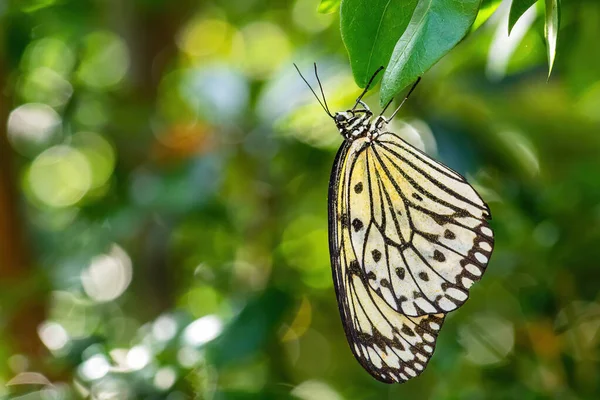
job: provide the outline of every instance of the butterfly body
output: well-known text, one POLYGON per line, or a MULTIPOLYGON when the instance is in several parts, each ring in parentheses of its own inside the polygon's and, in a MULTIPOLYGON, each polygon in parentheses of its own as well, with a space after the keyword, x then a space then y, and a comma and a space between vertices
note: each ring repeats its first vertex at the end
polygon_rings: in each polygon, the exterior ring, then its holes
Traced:
POLYGON ((340 133, 344 138, 345 140, 352 141, 359 138, 367 138, 369 142, 376 138, 387 123, 386 119, 382 116, 378 116, 373 122, 373 115, 366 105, 362 103, 365 108, 357 110, 350 110, 343 112, 336 112, 333 118, 340 133))

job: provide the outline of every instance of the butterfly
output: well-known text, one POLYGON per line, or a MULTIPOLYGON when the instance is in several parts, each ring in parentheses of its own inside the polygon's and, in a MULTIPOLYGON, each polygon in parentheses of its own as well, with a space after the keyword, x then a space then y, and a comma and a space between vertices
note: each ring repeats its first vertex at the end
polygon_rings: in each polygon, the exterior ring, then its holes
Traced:
POLYGON ((382 67, 377 70, 351 109, 333 114, 329 110, 315 64, 314 69, 323 102, 294 64, 300 75, 336 126, 344 141, 336 155, 329 184, 329 247, 335 290, 344 330, 352 352, 361 365, 377 380, 387 383, 401 383, 417 376, 425 369, 434 351, 437 338, 447 313, 457 309, 468 299, 470 286, 480 279, 485 271, 494 246, 494 237, 488 222, 491 218, 490 209, 463 176, 410 145, 387 127, 417 85, 418 79, 389 119, 383 116, 391 100, 377 117, 362 100, 382 67))

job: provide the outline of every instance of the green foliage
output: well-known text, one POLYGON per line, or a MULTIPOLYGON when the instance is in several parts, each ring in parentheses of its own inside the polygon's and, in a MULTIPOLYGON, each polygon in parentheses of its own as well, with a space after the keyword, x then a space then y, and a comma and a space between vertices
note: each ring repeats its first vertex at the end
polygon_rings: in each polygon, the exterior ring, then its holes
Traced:
MULTIPOLYGON (((458 2, 449 0, 387 1, 343 0, 340 10, 342 38, 347 49, 354 78, 358 86, 364 87, 377 69, 381 66, 385 67, 381 88, 380 103, 385 104, 427 71, 454 48, 469 32, 473 32, 489 19, 501 4, 501 0, 470 0, 458 2)), ((560 2, 547 0, 546 5, 546 29, 549 76, 554 64, 558 36, 560 13, 560 2)), ((515 0, 511 4, 508 20, 509 33, 518 20, 535 2, 531 0, 515 0)))
POLYGON ((343 0, 340 9, 341 29, 341 34, 349 54, 353 73, 356 83, 364 88, 374 73, 379 67, 388 65, 394 47, 408 26, 418 1, 414 0, 378 0, 374 1, 354 0, 343 0))
POLYGON ((385 104, 389 101, 398 93, 430 68, 456 45, 468 32, 477 15, 480 0, 467 0, 459 2, 442 0, 423 0, 418 3, 411 18, 409 25, 397 42, 382 81, 381 92, 381 104, 385 104))
POLYGON ((476 18, 472 26, 472 31, 476 30, 486 22, 495 12, 502 3, 502 0, 483 0, 482 2, 476 18))
POLYGON ((511 4, 510 9, 508 20, 509 33, 519 19, 529 8, 535 4, 539 0, 512 0, 511 4))
POLYGON ((550 76, 554 65, 558 38, 558 33, 560 26, 560 0, 545 0, 545 35, 547 43, 548 66, 549 64, 548 76, 550 76))
POLYGON ((379 0, 374 2, 361 0, 343 0, 340 8, 342 37, 348 51, 355 80, 360 87, 364 87, 375 71, 381 66, 387 66, 382 85, 381 102, 383 105, 432 66, 458 43, 468 31, 476 17, 480 0, 473 0, 458 2, 443 0, 402 1, 379 0))

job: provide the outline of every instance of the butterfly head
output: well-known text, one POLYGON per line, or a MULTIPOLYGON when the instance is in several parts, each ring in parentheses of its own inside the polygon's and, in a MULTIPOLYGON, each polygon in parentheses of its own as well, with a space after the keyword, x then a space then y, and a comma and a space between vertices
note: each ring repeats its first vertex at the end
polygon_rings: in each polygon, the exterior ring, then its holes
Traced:
POLYGON ((329 117, 333 119, 339 131, 344 138, 350 140, 366 136, 372 139, 386 121, 381 115, 375 120, 374 129, 371 129, 371 119, 373 115, 369 108, 362 100, 363 97, 367 92, 377 75, 384 67, 380 67, 374 74, 362 93, 358 98, 353 108, 345 111, 332 114, 328 106, 320 80, 318 76, 317 67, 315 62, 314 70, 321 94, 322 100, 304 77, 295 63, 294 66, 302 79, 307 85, 321 106, 329 117))
POLYGON ((336 124, 336 126, 340 129, 344 128, 348 125, 350 120, 351 120, 355 117, 354 113, 350 110, 351 111, 340 112, 336 112, 334 115, 334 120, 336 124))
POLYGON ((334 114, 334 121, 340 133, 346 138, 350 139, 362 136, 364 136, 369 129, 372 114, 363 110, 350 110, 342 112, 338 112, 334 114))

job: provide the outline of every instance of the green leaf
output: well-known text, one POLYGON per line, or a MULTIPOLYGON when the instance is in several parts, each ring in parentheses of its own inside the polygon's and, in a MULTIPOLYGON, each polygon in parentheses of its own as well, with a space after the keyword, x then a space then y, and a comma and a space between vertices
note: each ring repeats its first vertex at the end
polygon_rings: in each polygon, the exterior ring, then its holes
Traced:
POLYGON ((328 14, 336 12, 340 6, 340 4, 341 0, 321 0, 321 1, 317 9, 318 13, 324 14, 328 14))
POLYGON ((480 27, 490 18, 500 5, 502 2, 502 0, 483 0, 479 9, 476 19, 471 28, 471 31, 474 31, 480 27))
POLYGON ((555 59, 558 33, 560 22, 560 0, 546 0, 545 3, 546 8, 545 29, 545 33, 547 44, 548 63, 549 65, 548 77, 550 76, 555 59))
POLYGON ((508 29, 510 34, 514 26, 521 16, 532 6, 538 1, 536 0, 512 0, 511 7, 509 13, 508 29))
POLYGON ((395 45, 398 40, 402 35, 409 23, 418 0, 343 0, 340 7, 341 29, 341 35, 348 52, 354 78, 358 86, 365 87, 374 72, 381 66, 387 65, 395 45))
POLYGON ((460 1, 438 0, 420 0, 415 10, 409 25, 395 46, 392 56, 384 75, 381 87, 381 103, 385 104, 409 84, 414 81, 446 54, 467 34, 476 17, 481 0, 464 0, 460 1))

